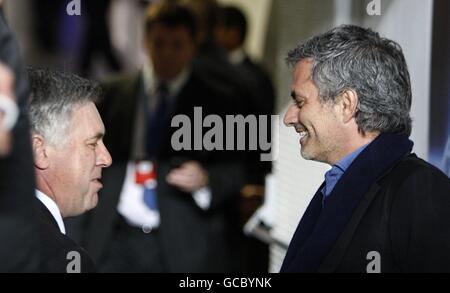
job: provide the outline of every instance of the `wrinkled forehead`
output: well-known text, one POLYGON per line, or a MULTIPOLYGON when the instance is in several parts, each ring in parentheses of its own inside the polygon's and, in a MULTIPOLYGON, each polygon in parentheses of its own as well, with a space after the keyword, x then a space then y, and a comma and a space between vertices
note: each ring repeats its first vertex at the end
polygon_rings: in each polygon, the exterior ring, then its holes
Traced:
POLYGON ((307 59, 302 59, 298 61, 294 68, 294 80, 305 81, 312 80, 312 76, 313 60, 312 58, 305 58, 307 59))
POLYGON ((296 64, 294 68, 292 82, 291 87, 291 91, 296 93, 300 95, 305 87, 306 86, 315 86, 312 77, 312 69, 313 63, 312 59, 302 59, 296 64))
POLYGON ((71 132, 80 133, 84 136, 95 136, 100 134, 104 136, 105 128, 103 122, 99 113, 94 103, 89 101, 81 104, 75 105, 72 110, 71 117, 71 132))

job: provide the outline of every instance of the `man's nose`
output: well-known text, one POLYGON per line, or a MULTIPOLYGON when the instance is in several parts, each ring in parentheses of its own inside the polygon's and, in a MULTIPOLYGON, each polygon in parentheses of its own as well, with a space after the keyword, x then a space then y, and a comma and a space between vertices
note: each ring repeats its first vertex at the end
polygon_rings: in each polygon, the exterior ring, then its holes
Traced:
POLYGON ((112 163, 112 158, 109 152, 103 142, 102 142, 100 147, 101 147, 99 156, 98 157, 98 165, 100 165, 104 168, 109 167, 112 163))
POLYGON ((287 127, 292 126, 294 126, 297 122, 298 124, 298 109, 296 105, 290 105, 287 110, 284 116, 283 122, 287 127))

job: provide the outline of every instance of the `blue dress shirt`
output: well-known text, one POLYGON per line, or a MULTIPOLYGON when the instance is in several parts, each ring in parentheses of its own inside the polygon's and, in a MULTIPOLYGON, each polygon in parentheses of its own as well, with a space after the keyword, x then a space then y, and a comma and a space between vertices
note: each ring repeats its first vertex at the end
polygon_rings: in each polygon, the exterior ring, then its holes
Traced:
POLYGON ((322 190, 323 198, 323 203, 326 198, 330 195, 338 181, 357 156, 366 148, 368 144, 366 144, 343 158, 334 165, 333 165, 331 169, 325 173, 325 185, 322 190))

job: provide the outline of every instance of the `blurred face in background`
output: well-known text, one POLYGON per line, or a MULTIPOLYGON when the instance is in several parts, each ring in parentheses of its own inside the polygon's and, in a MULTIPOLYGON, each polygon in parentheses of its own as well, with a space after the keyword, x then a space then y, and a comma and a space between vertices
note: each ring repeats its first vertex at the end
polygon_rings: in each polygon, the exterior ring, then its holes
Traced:
POLYGON ((240 48, 242 44, 241 35, 239 29, 236 27, 229 26, 229 27, 223 24, 217 24, 215 28, 214 33, 215 40, 218 45, 224 49, 229 53, 236 49, 240 48))
POLYGON ((155 73, 160 80, 165 81, 169 81, 177 77, 191 62, 195 52, 195 44, 189 29, 183 26, 168 26, 161 24, 156 24, 146 33, 145 44, 146 52, 153 65, 155 73))
POLYGON ((7 111, 16 107, 15 104, 13 91, 14 77, 13 73, 4 65, 0 63, 0 121, 0 157, 8 155, 10 151, 12 142, 11 134, 10 129, 7 129, 6 124, 5 126, 7 111))

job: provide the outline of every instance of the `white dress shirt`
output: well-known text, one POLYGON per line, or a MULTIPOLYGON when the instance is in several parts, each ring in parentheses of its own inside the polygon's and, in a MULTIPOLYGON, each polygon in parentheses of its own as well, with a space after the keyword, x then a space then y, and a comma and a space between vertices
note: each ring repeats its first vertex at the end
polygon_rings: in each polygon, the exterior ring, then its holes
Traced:
POLYGON ((62 234, 66 234, 65 226, 59 209, 56 203, 48 196, 40 191, 36 189, 36 193, 35 194, 38 199, 42 202, 52 215, 55 220, 57 223, 60 230, 62 234))
POLYGON ((241 48, 238 48, 228 54, 228 59, 231 64, 235 65, 239 65, 245 61, 246 55, 245 51, 241 48))

